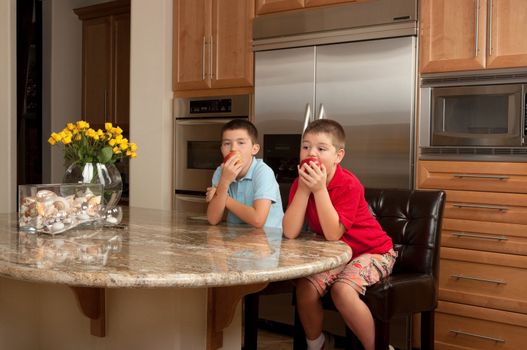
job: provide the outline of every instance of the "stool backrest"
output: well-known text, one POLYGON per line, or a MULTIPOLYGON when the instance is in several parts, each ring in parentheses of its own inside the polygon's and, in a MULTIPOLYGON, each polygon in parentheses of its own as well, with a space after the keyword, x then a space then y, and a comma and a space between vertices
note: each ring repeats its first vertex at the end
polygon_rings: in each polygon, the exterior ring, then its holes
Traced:
POLYGON ((399 255, 396 261, 392 274, 413 273, 423 273, 437 276, 439 253, 441 224, 446 194, 442 191, 409 190, 401 189, 383 189, 365 188, 365 196, 371 211, 382 227, 392 239, 395 249, 399 255))

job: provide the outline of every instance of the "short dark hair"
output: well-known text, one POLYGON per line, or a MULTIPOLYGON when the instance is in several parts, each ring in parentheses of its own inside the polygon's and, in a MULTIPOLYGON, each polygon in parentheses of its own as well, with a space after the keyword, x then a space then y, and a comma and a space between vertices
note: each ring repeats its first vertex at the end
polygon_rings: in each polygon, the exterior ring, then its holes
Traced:
POLYGON ((258 137, 258 133, 256 128, 253 123, 246 119, 234 119, 224 124, 221 130, 221 138, 223 138, 223 135, 226 130, 234 130, 241 129, 246 130, 253 144, 256 144, 257 142, 258 137))
POLYGON ((303 134, 303 136, 309 133, 325 133, 329 135, 332 139, 333 145, 338 149, 345 149, 345 133, 343 128, 337 121, 329 119, 320 119, 312 122, 308 125, 303 134))

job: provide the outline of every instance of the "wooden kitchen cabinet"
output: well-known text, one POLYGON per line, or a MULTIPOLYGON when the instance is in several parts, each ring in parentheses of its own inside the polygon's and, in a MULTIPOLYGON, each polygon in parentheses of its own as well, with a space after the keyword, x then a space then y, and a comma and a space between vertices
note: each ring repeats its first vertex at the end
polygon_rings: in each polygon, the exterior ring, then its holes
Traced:
POLYGON ((527 298, 525 280, 527 276, 527 162, 487 162, 418 160, 417 170, 417 189, 442 189, 447 192, 441 236, 439 295, 439 306, 436 312, 435 327, 436 337, 435 344, 437 349, 491 349, 500 343, 500 349, 516 349, 521 340, 518 336, 527 330, 527 298), (499 318, 506 315, 507 321, 499 318))
POLYGON ((111 122, 118 125, 124 130, 129 130, 129 92, 130 50, 130 0, 110 2, 77 9, 73 10, 82 21, 82 118, 90 123, 93 128, 104 128, 104 122, 111 122))
POLYGON ((279 12, 298 9, 320 6, 323 6, 358 1, 356 0, 255 0, 256 4, 256 14, 259 15, 275 12, 279 12))
POLYGON ((502 68, 527 66, 527 37, 519 30, 527 20, 527 2, 523 0, 421 0, 420 32, 420 72, 425 73, 483 69, 492 68, 502 68))
POLYGON ((201 90, 231 88, 249 87, 253 86, 253 56, 251 43, 252 39, 252 19, 254 15, 254 2, 243 0, 174 0, 174 38, 173 71, 173 85, 174 91, 190 90, 201 90))

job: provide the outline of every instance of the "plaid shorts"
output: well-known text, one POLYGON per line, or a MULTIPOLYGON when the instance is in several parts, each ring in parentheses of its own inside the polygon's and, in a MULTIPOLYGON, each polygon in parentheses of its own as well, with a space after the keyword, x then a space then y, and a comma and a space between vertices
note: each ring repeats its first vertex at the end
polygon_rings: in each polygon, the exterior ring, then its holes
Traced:
POLYGON ((306 277, 316 288, 320 296, 325 295, 331 286, 336 282, 342 282, 349 285, 362 294, 364 294, 367 287, 374 284, 380 280, 388 276, 392 272, 393 266, 397 257, 397 253, 392 249, 384 254, 363 254, 344 265, 334 269, 306 277))

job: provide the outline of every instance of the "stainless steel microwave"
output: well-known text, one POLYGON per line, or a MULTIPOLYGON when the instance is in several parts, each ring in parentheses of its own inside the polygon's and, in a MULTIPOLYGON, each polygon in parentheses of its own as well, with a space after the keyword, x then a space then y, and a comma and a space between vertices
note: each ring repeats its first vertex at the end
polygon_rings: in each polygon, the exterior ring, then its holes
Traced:
POLYGON ((527 156, 527 146, 526 142, 527 128, 526 120, 527 102, 527 81, 523 82, 516 76, 516 80, 503 78, 498 81, 472 78, 453 81, 442 79, 443 84, 423 79, 421 91, 419 144, 421 156, 431 155, 508 154, 523 154, 527 156))

